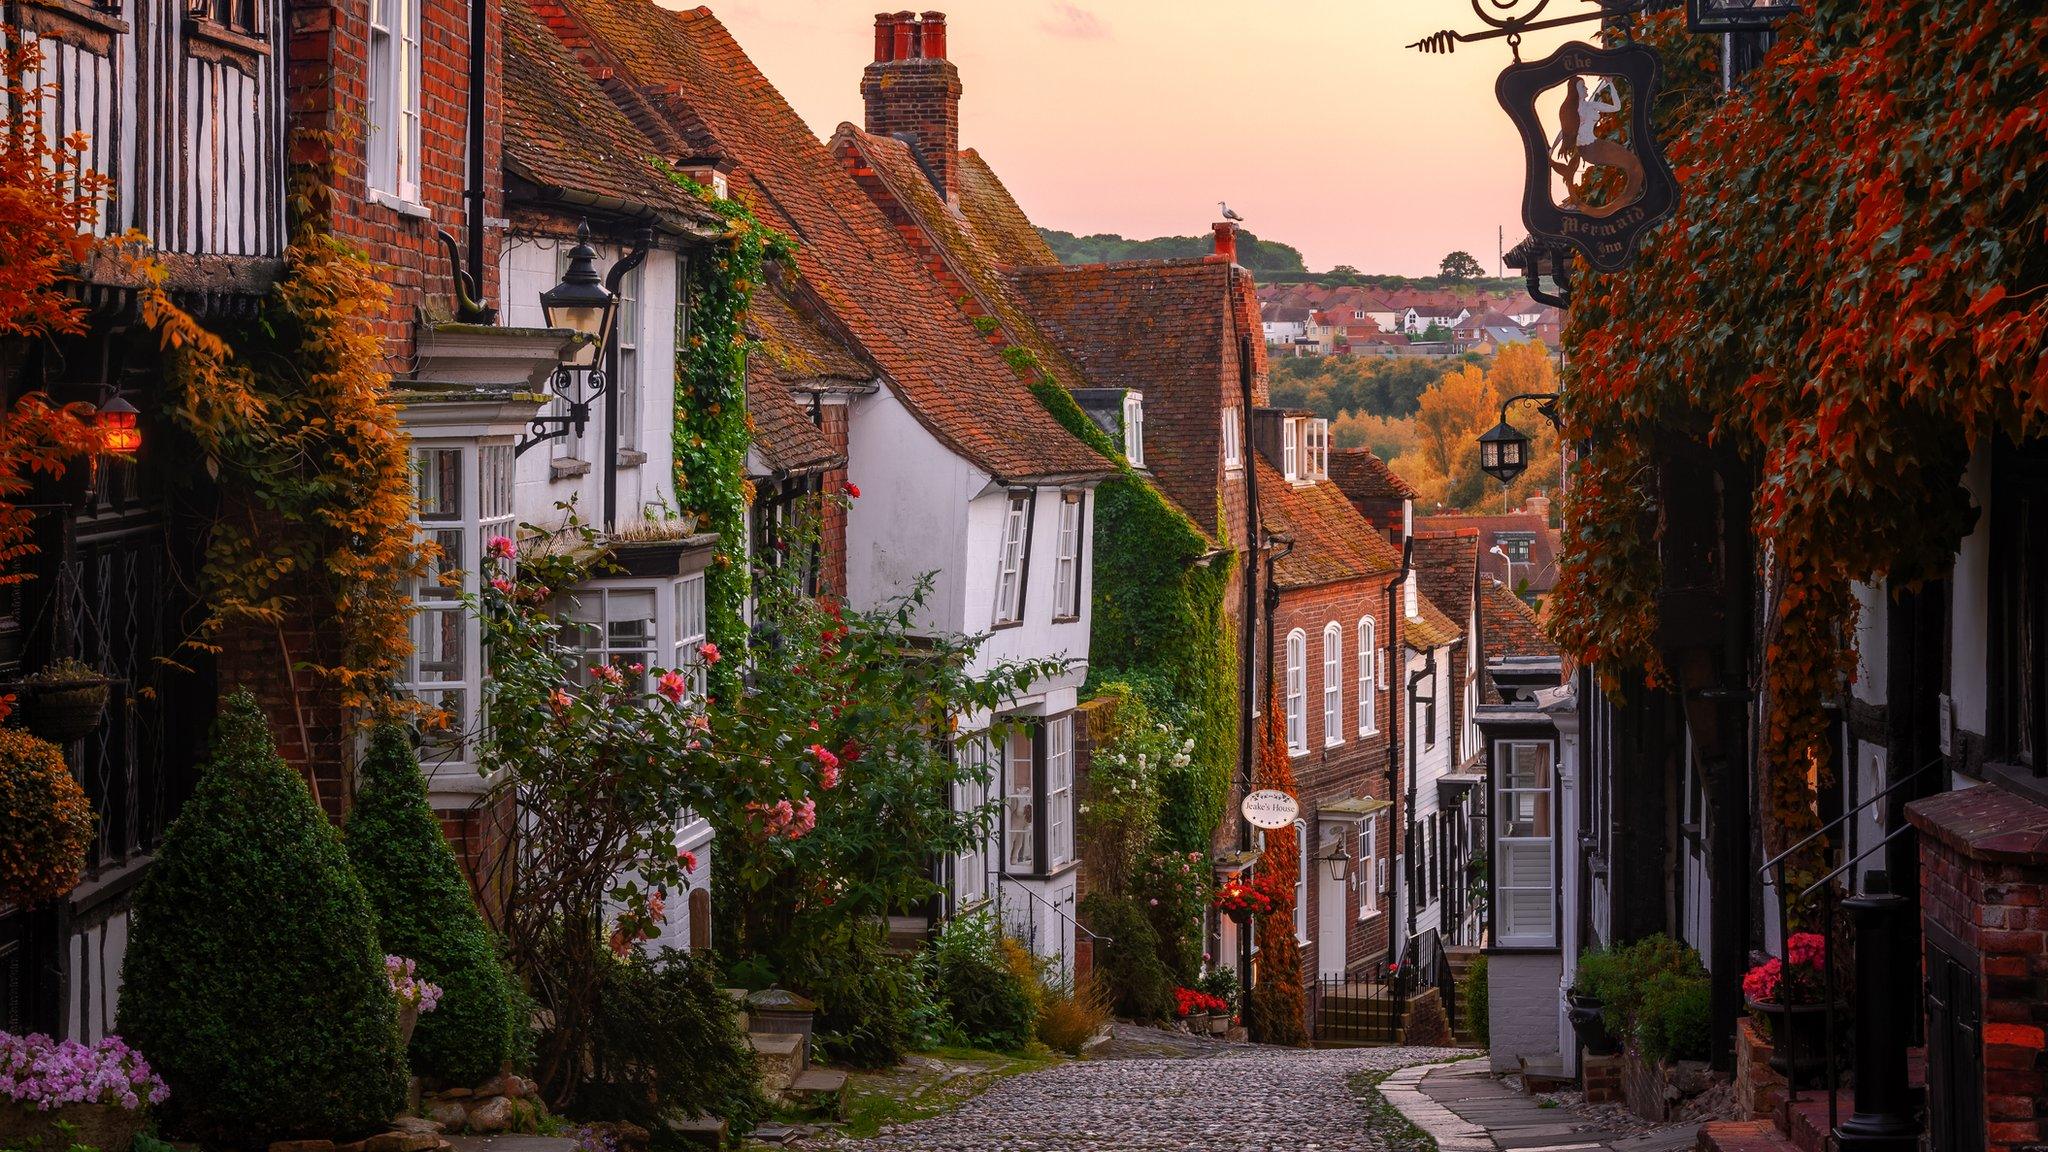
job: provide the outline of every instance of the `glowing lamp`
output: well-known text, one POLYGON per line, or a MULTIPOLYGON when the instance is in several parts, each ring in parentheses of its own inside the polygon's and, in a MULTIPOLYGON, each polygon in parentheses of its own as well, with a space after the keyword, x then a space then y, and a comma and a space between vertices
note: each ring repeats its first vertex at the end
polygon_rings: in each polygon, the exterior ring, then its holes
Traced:
POLYGON ((142 434, 139 424, 139 410, 117 395, 96 411, 94 423, 101 436, 102 450, 109 455, 133 456, 142 446, 142 434))

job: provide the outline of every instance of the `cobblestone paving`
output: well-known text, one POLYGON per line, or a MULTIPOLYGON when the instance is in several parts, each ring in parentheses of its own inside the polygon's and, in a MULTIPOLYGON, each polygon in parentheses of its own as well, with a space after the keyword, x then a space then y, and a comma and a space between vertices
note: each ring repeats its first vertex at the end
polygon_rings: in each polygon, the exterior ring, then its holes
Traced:
POLYGON ((1356 1074, 1456 1056, 1440 1049, 1378 1048, 1314 1051, 1232 1046, 1202 1057, 1101 1059, 1068 1064, 1004 1081, 949 1115, 904 1125, 867 1140, 835 1143, 836 1152, 1161 1152, 1168 1149, 1216 1152, 1391 1152, 1384 1122, 1372 1122, 1347 1081, 1356 1074))

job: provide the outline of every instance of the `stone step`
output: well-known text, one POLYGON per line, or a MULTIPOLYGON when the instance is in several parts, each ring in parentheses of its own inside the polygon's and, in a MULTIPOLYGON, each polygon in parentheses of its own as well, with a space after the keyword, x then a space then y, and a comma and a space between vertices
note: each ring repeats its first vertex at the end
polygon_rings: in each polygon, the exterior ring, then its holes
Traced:
POLYGON ((848 1078, 847 1073, 837 1070, 813 1067, 800 1072, 782 1093, 782 1099, 787 1104, 815 1116, 838 1116, 848 1078))
POLYGON ((758 1071, 763 1088, 773 1095, 785 1089, 804 1071, 806 1062, 801 1035, 786 1033, 755 1033, 748 1033, 748 1043, 756 1054, 758 1071))
POLYGON ((1718 1121, 1704 1124, 1698 1132, 1697 1152, 1794 1152, 1796 1146, 1779 1131, 1773 1123, 1767 1120, 1750 1121, 1718 1121))
POLYGON ((669 1121, 668 1128, 678 1141, 689 1147, 719 1150, 725 1147, 729 1139, 729 1124, 724 1118, 702 1115, 696 1117, 669 1121))

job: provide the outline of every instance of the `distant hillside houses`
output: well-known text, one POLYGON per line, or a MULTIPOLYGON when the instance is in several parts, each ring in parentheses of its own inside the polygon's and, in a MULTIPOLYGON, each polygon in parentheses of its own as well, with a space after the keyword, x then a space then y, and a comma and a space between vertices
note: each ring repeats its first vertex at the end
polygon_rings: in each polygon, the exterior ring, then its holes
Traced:
POLYGON ((1535 302, 1526 292, 1492 293, 1477 289, 1376 288, 1353 285, 1286 284, 1260 286, 1261 320, 1268 349, 1275 355, 1446 356, 1472 352, 1489 355, 1505 344, 1538 341, 1557 349, 1561 338, 1562 316, 1558 309, 1535 302))

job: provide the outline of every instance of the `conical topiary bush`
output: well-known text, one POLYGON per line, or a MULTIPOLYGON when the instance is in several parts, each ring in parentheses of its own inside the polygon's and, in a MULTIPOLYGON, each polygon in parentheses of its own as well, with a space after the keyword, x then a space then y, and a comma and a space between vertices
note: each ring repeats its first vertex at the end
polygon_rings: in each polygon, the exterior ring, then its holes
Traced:
POLYGON ((437 1009, 420 1017, 407 1054, 413 1071, 457 1086, 472 1086, 498 1072, 509 1053, 515 1017, 510 984, 460 866, 430 806, 425 783, 409 739, 399 727, 387 724, 376 731, 359 777, 356 801, 347 825, 345 843, 352 864, 369 897, 385 952, 414 959, 418 976, 441 986, 443 993, 437 1009))
POLYGON ((386 979, 369 900, 352 872, 337 832, 316 805, 301 776, 280 758, 256 701, 245 690, 229 697, 217 723, 212 754, 188 803, 168 830, 155 862, 135 895, 118 1017, 119 1032, 144 1053, 172 1091, 162 1110, 168 1133, 246 1147, 281 1138, 350 1135, 387 1120, 404 1106, 406 1072, 398 1041, 396 1005, 386 979))

